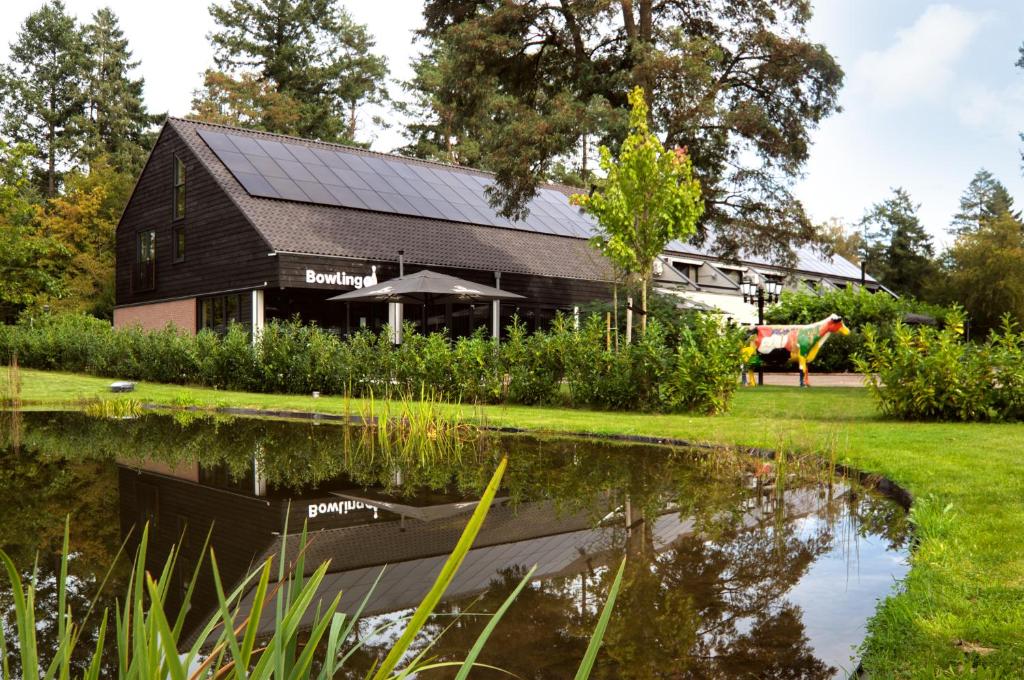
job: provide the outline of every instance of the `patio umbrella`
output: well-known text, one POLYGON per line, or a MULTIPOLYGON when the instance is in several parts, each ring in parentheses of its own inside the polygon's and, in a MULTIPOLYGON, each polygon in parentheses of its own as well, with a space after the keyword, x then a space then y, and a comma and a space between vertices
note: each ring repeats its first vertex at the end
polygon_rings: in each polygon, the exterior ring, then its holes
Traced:
MULTIPOLYGON (((427 323, 427 308, 428 304, 467 303, 526 299, 521 295, 428 270, 422 270, 415 273, 328 298, 329 301, 355 302, 360 301, 399 303, 417 303, 422 305, 422 331, 426 333, 427 323)), ((401 342, 400 332, 395 339, 396 344, 401 342)))
POLYGON ((423 270, 403 277, 390 280, 335 296, 327 299, 331 301, 353 302, 357 301, 435 303, 441 304, 451 302, 468 303, 501 300, 511 300, 526 299, 522 295, 428 270, 423 270))

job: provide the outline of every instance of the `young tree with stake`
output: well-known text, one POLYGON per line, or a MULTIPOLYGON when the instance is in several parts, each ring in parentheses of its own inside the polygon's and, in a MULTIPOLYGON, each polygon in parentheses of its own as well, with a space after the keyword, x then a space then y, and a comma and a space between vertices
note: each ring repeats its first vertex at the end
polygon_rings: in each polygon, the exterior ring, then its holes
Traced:
POLYGON ((575 194, 570 201, 597 219, 599 231, 592 241, 631 282, 641 287, 641 332, 646 332, 647 302, 647 286, 652 274, 654 261, 670 241, 689 237, 695 233, 697 221, 703 212, 700 183, 693 177, 691 161, 685 149, 667 150, 649 128, 647 106, 642 88, 636 86, 629 95, 630 111, 630 131, 622 145, 617 159, 606 146, 600 147, 600 166, 607 176, 603 189, 594 191, 591 195, 575 194))

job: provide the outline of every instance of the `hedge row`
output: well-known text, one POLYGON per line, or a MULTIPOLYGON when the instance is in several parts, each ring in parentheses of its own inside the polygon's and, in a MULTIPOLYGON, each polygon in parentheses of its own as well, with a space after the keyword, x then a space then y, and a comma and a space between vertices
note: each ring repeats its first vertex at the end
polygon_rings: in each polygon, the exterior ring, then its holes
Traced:
POLYGON ((194 385, 255 392, 345 394, 356 396, 418 395, 425 392, 445 399, 476 403, 558 404, 627 410, 720 412, 727 408, 735 387, 742 339, 736 332, 722 329, 713 317, 694 317, 691 325, 670 344, 661 325, 652 322, 645 337, 617 352, 607 350, 603 322, 597 315, 586 318, 578 330, 564 318, 557 319, 551 331, 528 334, 519 322, 509 327, 509 338, 497 345, 483 333, 452 341, 443 333, 422 336, 407 328, 403 345, 394 348, 388 334, 363 331, 343 340, 317 327, 293 321, 269 323, 254 346, 245 327, 234 326, 222 337, 207 331, 191 336, 172 327, 149 333, 138 328, 112 329, 106 322, 80 315, 58 315, 32 325, 0 326, 0 361, 16 354, 23 367, 86 373, 114 378, 194 385))

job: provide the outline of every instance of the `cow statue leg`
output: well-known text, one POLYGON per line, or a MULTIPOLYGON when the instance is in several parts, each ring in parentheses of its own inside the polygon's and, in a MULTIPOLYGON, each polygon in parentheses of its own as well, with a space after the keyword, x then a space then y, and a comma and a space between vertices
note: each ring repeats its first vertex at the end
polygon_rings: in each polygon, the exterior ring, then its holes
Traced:
POLYGON ((810 387, 809 378, 808 364, 805 358, 801 357, 799 360, 800 372, 800 387, 810 387))

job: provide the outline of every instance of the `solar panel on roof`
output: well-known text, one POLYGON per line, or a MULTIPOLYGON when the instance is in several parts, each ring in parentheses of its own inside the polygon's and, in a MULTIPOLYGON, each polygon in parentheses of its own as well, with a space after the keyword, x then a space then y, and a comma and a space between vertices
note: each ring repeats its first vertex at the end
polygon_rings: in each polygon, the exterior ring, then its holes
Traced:
POLYGON ((198 134, 250 195, 255 196, 447 220, 480 225, 489 225, 542 233, 588 237, 593 231, 591 220, 569 205, 563 194, 549 189, 541 189, 528 206, 531 214, 524 220, 512 221, 496 213, 489 203, 486 189, 494 183, 491 177, 454 168, 427 166, 397 158, 386 158, 308 145, 299 141, 269 139, 199 129, 198 134))

